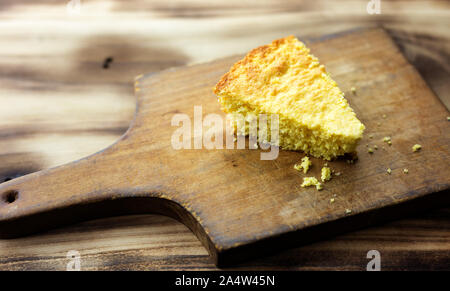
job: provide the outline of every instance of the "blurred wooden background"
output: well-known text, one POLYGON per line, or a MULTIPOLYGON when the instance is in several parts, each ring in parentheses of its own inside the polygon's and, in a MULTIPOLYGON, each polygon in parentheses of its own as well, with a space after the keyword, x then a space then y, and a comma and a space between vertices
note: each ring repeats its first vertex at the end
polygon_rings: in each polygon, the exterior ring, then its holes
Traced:
MULTIPOLYGON (((67 9, 67 0, 1 0, 0 5, 0 148, 0 182, 32 172, 66 163, 98 151, 112 143, 126 130, 134 112, 133 78, 139 74, 159 71, 166 68, 202 62, 246 51, 277 38, 292 34, 300 37, 311 37, 345 30, 360 26, 381 26, 385 28, 446 106, 450 107, 450 2, 434 0, 399 1, 381 0, 381 15, 369 15, 366 11, 367 0, 317 1, 259 0, 201 1, 80 0, 80 11, 67 9)), ((40 269, 65 270, 67 262, 66 254, 70 249, 81 252, 83 269, 96 270, 215 269, 199 241, 185 226, 169 218, 155 215, 141 215, 96 220, 62 228, 38 235, 10 240, 0 240, 0 270, 40 269)), ((343 235, 330 240, 286 251, 280 254, 239 265, 237 269, 365 270, 367 262, 366 253, 372 249, 380 250, 383 269, 407 270, 428 269, 450 269, 450 207, 391 223, 343 235)))

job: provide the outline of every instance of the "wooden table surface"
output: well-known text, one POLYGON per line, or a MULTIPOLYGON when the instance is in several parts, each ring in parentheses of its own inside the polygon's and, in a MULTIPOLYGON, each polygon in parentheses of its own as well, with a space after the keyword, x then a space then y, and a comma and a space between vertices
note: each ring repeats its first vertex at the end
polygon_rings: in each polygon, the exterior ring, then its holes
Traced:
MULTIPOLYGON (((0 111, 0 182, 32 172, 66 163, 93 153, 111 144, 126 131, 135 109, 133 78, 142 73, 156 72, 166 68, 202 62, 247 51, 254 47, 290 34, 302 37, 317 36, 363 26, 383 26, 446 106, 450 106, 450 1, 395 1, 381 0, 381 15, 369 15, 366 11, 367 0, 325 1, 244 1, 240 0, 222 1, 131 1, 81 0, 80 11, 67 9, 65 1, 45 0, 28 1, 4 0, 0 4, 0 111)), ((80 252, 82 270, 216 270, 200 242, 185 226, 167 217, 146 215, 109 218, 86 222, 27 237, 0 241, 0 270, 66 270, 67 252, 73 250, 80 252)), ((276 255, 245 263, 233 269, 282 270, 366 270, 367 252, 374 249, 381 253, 382 270, 413 270, 450 269, 450 209, 443 208, 379 226, 342 235, 330 240, 288 250, 276 255)))

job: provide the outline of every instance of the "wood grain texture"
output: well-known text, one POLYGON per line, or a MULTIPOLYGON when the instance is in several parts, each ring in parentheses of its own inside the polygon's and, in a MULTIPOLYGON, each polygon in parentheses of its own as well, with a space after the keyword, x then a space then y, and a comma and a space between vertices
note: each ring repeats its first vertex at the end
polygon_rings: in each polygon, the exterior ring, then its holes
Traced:
MULTIPOLYGON (((377 16, 365 14, 366 1, 241 1, 216 4, 209 1, 178 2, 169 4, 165 1, 83 1, 82 14, 78 16, 67 16, 64 5, 58 1, 2 1, 0 11, 0 34, 2 38, 0 49, 0 99, 5 106, 0 107, 0 180, 8 180, 28 173, 62 164, 98 151, 115 141, 126 129, 134 111, 135 102, 132 87, 134 76, 141 73, 185 64, 205 61, 245 51, 275 38, 291 34, 306 37, 341 31, 355 26, 381 24, 386 28, 405 54, 445 104, 449 105, 449 13, 449 1, 383 1, 382 14, 377 16), (115 59, 107 70, 102 68, 103 61, 111 56, 115 59)), ((393 228, 404 234, 407 242, 399 243, 393 236, 381 237, 374 234, 373 241, 382 241, 396 249, 391 252, 391 267, 401 269, 438 268, 440 260, 449 257, 431 238, 440 233, 442 238, 448 234, 448 227, 439 227, 449 222, 445 211, 438 220, 431 216, 429 224, 422 229, 424 240, 403 232, 403 227, 394 224, 393 228), (402 261, 404 254, 409 254, 409 262, 402 261), (430 260, 430 256, 436 261, 436 266, 430 260)), ((36 244, 28 249, 27 258, 19 256, 20 250, 12 244, 2 249, 4 257, 15 261, 20 268, 33 268, 31 262, 40 255, 36 244)), ((51 248, 68 233, 47 237, 47 259, 33 267, 52 268, 51 248)), ((360 268, 360 264, 339 265, 327 260, 328 256, 319 256, 316 262, 324 262, 318 267, 347 269, 360 268)), ((181 253, 173 262, 173 266, 195 267, 197 261, 184 260, 181 253)), ((106 229, 114 229, 117 222, 124 218, 100 221, 106 229)), ((113 262, 101 267, 102 260, 92 262, 91 268, 114 268, 113 262)), ((82 247, 74 240, 63 245, 70 249, 82 247)), ((142 231, 129 223, 126 233, 142 231)), ((359 248, 358 240, 348 243, 348 249, 359 248)), ((172 221, 167 227, 176 231, 179 225, 172 221)), ((31 245, 40 239, 32 237, 24 239, 31 245)), ((128 248, 117 239, 116 249, 128 248)), ((148 261, 147 268, 157 268, 148 261)), ((405 228, 411 231, 416 227, 409 225, 405 228)), ((110 250, 109 257, 114 258, 114 250, 110 250)), ((205 252, 198 244, 198 252, 205 252)), ((148 216, 150 221, 157 216, 148 216)), ((139 266, 146 268, 143 261, 139 266)), ((96 236, 90 238, 95 242, 96 236)))
MULTIPOLYGON (((69 250, 76 249, 81 253, 81 268, 85 270, 217 270, 203 246, 187 227, 170 218, 154 215, 139 215, 95 220, 70 226, 33 236, 8 240, 0 240, 0 270, 65 270, 69 260, 66 255, 69 250)), ((357 270, 364 271, 369 260, 365 256, 369 250, 375 249, 380 251, 382 260, 382 270, 448 270, 449 247, 450 239, 446 234, 450 231, 449 212, 447 208, 410 218, 338 236, 332 239, 284 251, 276 255, 262 258, 234 266, 225 270, 357 270)))
MULTIPOLYGON (((450 164, 448 111, 433 94, 415 70, 404 58, 383 29, 359 29, 347 32, 306 40, 313 53, 326 64, 330 72, 343 89, 356 86, 358 94, 347 94, 350 103, 366 126, 366 137, 358 148, 359 158, 355 164, 348 164, 344 158, 329 163, 331 168, 344 174, 327 183, 323 191, 300 188, 301 178, 292 165, 304 155, 290 151, 281 151, 277 159, 272 161, 261 161, 259 150, 229 150, 187 149, 175 150, 172 145, 173 128, 171 121, 175 114, 184 113, 195 123, 193 106, 202 105, 203 114, 222 114, 211 89, 217 81, 240 56, 166 71, 136 78, 136 89, 138 99, 137 112, 129 129, 120 140, 100 153, 60 167, 27 175, 2 184, 0 192, 4 200, 0 207, 0 236, 5 237, 26 234, 66 223, 104 216, 137 213, 159 213, 171 216, 187 225, 198 237, 218 265, 229 264, 308 242, 399 216, 404 212, 449 203, 450 199, 444 192, 450 188, 450 164), (369 154, 364 143, 378 144, 381 149, 374 154, 369 154), (419 141, 424 150, 414 154, 410 147, 419 141), (383 136, 392 136, 392 146, 383 143, 383 136), (328 202, 333 195, 337 195, 335 204, 328 202), (387 167, 392 169, 392 175, 386 173, 387 167), (410 169, 409 174, 402 172, 406 168, 410 169)), ((308 175, 318 175, 323 161, 313 158, 314 167, 308 175)))

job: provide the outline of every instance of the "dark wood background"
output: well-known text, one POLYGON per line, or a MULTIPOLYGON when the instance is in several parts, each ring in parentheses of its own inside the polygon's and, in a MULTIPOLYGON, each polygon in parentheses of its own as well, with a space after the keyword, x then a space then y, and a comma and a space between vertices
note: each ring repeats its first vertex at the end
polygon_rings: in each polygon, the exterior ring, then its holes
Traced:
MULTIPOLYGON (((382 11, 381 15, 367 15, 365 0, 323 1, 187 1, 131 1, 81 0, 81 14, 68 15, 65 2, 53 0, 21 1, 5 0, 0 3, 0 148, 0 182, 32 172, 62 164, 89 155, 113 143, 127 128, 135 109, 133 78, 142 73, 156 72, 165 68, 207 61, 234 54, 243 53, 254 47, 290 34, 306 38, 345 30, 360 26, 382 26, 389 32, 406 56, 449 109, 450 101, 450 1, 395 1, 381 0, 382 11)), ((82 269, 91 270, 194 270, 215 269, 202 245, 185 226, 169 218, 156 215, 141 215, 94 220, 32 236, 10 240, 0 240, 0 270, 34 270, 38 269, 65 270, 68 250, 78 250, 82 255, 82 269)), ((333 239, 286 251, 280 254, 239 265, 234 269, 303 270, 365 270, 367 262, 366 253, 373 248, 381 252, 383 270, 413 270, 450 269, 450 208, 444 208, 416 216, 340 236, 333 239)))

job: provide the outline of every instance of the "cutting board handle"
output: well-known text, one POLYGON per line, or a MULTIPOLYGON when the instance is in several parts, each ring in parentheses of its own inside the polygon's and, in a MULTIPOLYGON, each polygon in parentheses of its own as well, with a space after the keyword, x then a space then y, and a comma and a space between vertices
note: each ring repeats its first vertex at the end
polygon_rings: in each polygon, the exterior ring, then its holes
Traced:
POLYGON ((86 158, 61 166, 31 174, 0 184, 0 237, 5 238, 31 233, 57 226, 93 218, 132 213, 153 212, 166 214, 165 208, 169 207, 167 198, 161 199, 155 189, 139 187, 133 185, 136 172, 133 172, 133 163, 117 163, 117 159, 127 160, 127 155, 117 155, 119 148, 117 143, 103 151, 86 158))

